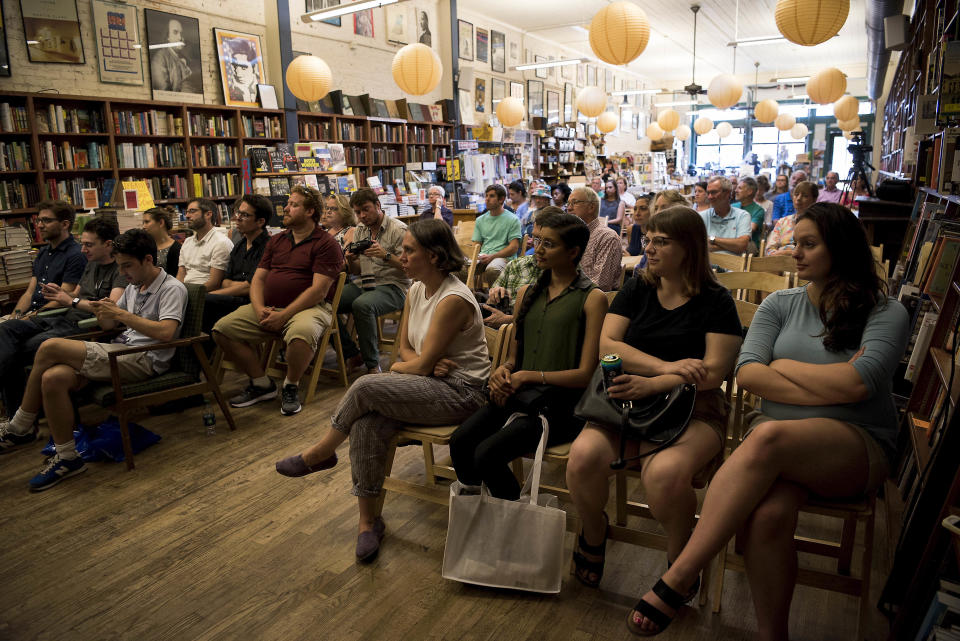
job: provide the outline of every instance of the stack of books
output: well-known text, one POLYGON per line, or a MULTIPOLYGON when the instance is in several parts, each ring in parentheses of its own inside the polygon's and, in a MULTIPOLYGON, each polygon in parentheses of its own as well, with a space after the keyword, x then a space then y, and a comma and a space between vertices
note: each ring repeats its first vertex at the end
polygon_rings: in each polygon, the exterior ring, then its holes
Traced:
POLYGON ((10 285, 24 283, 30 280, 32 273, 32 265, 34 252, 23 249, 12 249, 14 250, 0 251, 0 285, 10 285))

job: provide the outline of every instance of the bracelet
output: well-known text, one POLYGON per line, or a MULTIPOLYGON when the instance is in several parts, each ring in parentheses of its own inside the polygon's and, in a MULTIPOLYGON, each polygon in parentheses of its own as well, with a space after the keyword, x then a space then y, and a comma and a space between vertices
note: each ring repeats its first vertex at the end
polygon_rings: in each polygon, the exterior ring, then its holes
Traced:
POLYGON ((542 384, 546 384, 545 379, 545 375, 543 371, 541 370, 540 372, 541 376, 541 380, 542 384))
POLYGON ((12 312, 12 316, 17 319, 21 318, 24 314, 21 310, 15 308, 12 312))
POLYGON ((502 364, 502 367, 506 367, 509 371, 513 372, 515 367, 514 363, 506 362, 502 364))

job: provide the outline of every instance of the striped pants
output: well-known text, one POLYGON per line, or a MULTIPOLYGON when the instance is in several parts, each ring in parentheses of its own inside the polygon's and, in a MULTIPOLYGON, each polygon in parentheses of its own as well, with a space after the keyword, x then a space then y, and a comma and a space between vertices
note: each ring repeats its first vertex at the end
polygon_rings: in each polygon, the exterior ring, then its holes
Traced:
POLYGON ((353 495, 360 497, 377 497, 381 491, 389 444, 397 429, 406 424, 439 426, 458 424, 470 416, 487 401, 481 389, 453 377, 439 378, 405 374, 385 373, 362 376, 353 383, 341 400, 331 420, 332 427, 349 436, 353 495))

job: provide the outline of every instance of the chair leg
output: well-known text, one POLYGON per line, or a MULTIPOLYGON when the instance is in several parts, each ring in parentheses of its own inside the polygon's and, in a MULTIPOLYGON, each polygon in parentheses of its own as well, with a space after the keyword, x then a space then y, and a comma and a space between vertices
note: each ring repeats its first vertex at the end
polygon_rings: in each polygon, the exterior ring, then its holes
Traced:
POLYGON ((872 602, 869 597, 873 547, 875 520, 875 507, 864 521, 864 547, 861 565, 861 584, 857 632, 857 639, 863 639, 868 629, 872 602))
POLYGON ((838 552, 837 573, 843 576, 850 576, 852 558, 858 519, 854 516, 848 516, 843 521, 843 525, 841 535, 840 547, 838 552))
POLYGON ((615 492, 616 514, 615 521, 617 525, 623 527, 627 525, 627 503, 628 499, 627 492, 627 478, 625 473, 621 470, 615 474, 615 492))
POLYGON ((425 471, 426 481, 428 485, 437 485, 437 477, 435 474, 435 461, 433 449, 433 445, 428 442, 423 442, 422 446, 424 458, 425 471))
POLYGON ((319 377, 323 367, 323 360, 329 340, 329 332, 325 332, 323 337, 320 342, 314 356, 310 374, 308 378, 307 389, 304 404, 309 404, 313 399, 315 395, 319 377))
POLYGON ((123 448, 126 464, 128 471, 135 469, 134 457, 126 412, 122 410, 118 410, 118 420, 121 432, 123 448))
POLYGON ((218 346, 215 350, 214 355, 214 360, 212 365, 212 369, 215 374, 216 382, 221 385, 226 371, 222 368, 224 358, 222 349, 218 346))
POLYGON ((711 599, 713 603, 713 613, 720 613, 726 560, 727 548, 725 544, 721 549, 715 561, 715 566, 713 581, 711 599))
MULTIPOLYGON (((384 469, 384 477, 386 478, 390 476, 392 470, 392 466, 394 461, 397 447, 397 439, 395 436, 391 441, 387 453, 384 469)), ((382 488, 376 502, 375 513, 377 516, 381 516, 386 493, 386 489, 382 488)))
POLYGON ((198 343, 194 343, 193 348, 195 356, 199 362, 213 394, 226 420, 231 431, 235 431, 236 427, 226 399, 222 393, 219 382, 216 378, 215 370, 211 366, 207 360, 204 351, 198 343))

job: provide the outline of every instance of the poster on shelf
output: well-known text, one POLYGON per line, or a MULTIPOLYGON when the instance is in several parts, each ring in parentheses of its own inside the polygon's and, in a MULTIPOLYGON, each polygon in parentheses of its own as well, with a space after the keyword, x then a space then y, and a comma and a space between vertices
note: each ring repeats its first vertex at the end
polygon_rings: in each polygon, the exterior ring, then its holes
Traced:
POLYGON ((81 64, 85 64, 76 0, 20 0, 20 6, 25 39, 26 43, 29 62, 81 64))
POLYGON ((265 72, 260 39, 259 35, 242 33, 218 28, 214 29, 225 106, 258 107, 258 85, 265 83, 265 72))
POLYGON ((97 54, 100 82, 142 86, 144 82, 144 75, 142 63, 142 49, 139 36, 136 7, 105 0, 91 0, 94 36, 97 54))
POLYGON ((151 79, 152 96, 154 100, 196 103, 204 103, 199 28, 199 19, 151 9, 144 9, 144 16, 147 32, 148 54, 151 79))

